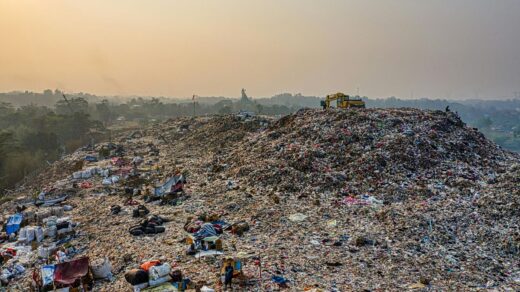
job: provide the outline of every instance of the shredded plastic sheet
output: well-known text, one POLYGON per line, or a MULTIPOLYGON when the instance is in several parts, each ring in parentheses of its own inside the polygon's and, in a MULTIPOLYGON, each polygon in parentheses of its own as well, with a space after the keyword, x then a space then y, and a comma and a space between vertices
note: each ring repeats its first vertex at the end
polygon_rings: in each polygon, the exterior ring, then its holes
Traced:
POLYGON ((81 278, 87 275, 89 268, 89 261, 88 257, 84 257, 79 259, 66 262, 55 265, 55 269, 54 278, 55 282, 60 284, 69 285, 75 282, 81 278))

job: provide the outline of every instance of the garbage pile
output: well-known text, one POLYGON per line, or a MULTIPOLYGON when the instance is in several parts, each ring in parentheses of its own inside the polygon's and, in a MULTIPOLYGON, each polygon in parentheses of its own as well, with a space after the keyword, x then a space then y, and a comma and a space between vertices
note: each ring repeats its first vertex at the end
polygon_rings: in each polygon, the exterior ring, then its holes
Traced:
POLYGON ((143 291, 149 291, 145 288, 152 287, 154 291, 183 291, 192 286, 189 278, 183 278, 182 271, 177 269, 173 270, 170 264, 161 262, 160 260, 152 260, 150 261, 146 261, 137 268, 129 270, 125 273, 125 278, 127 282, 133 286, 134 291, 144 289, 143 291))
POLYGON ((218 174, 239 181, 244 187, 240 196, 251 196, 251 200, 235 198, 243 213, 250 213, 256 222, 255 231, 264 234, 277 234, 269 238, 268 248, 280 248, 279 256, 286 258, 284 266, 290 266, 289 279, 298 284, 315 284, 321 288, 347 290, 379 289, 402 290, 410 286, 431 287, 435 290, 457 290, 505 287, 517 287, 520 283, 518 261, 520 243, 518 235, 520 198, 518 156, 501 149, 475 129, 466 127, 455 113, 406 109, 353 111, 335 110, 327 112, 306 109, 280 119, 263 132, 250 136, 226 155, 209 163, 208 168, 217 169, 215 163, 226 164, 226 169, 218 174))
POLYGON ((84 251, 85 247, 81 241, 82 234, 77 231, 78 224, 71 219, 65 212, 70 211, 72 207, 68 205, 60 206, 47 206, 51 200, 46 200, 43 205, 34 204, 30 206, 17 207, 18 212, 10 216, 6 225, 6 235, 0 242, 0 287, 7 286, 12 290, 26 291, 30 288, 43 291, 61 288, 78 288, 89 289, 91 285, 91 279, 89 273, 89 258, 78 256, 84 251))
POLYGON ((331 110, 304 110, 276 120, 259 116, 246 117, 233 115, 174 119, 150 128, 121 134, 111 143, 103 143, 76 152, 53 164, 50 170, 24 185, 16 200, 2 205, 5 227, 0 237, 1 271, 7 285, 27 290, 33 280, 31 269, 35 269, 57 288, 64 284, 56 276, 56 265, 89 259, 87 273, 76 280, 96 291, 171 291, 187 289, 214 291, 232 288, 237 291, 339 291, 428 289, 434 291, 491 290, 520 290, 519 256, 520 156, 501 149, 476 130, 468 127, 452 112, 393 109, 331 110))

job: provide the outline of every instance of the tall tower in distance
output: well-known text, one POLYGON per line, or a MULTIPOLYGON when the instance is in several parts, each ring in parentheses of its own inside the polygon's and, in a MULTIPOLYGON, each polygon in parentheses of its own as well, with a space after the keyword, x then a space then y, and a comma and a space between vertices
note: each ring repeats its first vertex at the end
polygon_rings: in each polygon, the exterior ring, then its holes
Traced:
POLYGON ((239 100, 243 103, 249 103, 251 101, 248 96, 247 97, 246 90, 243 88, 242 87, 241 94, 241 100, 239 100))

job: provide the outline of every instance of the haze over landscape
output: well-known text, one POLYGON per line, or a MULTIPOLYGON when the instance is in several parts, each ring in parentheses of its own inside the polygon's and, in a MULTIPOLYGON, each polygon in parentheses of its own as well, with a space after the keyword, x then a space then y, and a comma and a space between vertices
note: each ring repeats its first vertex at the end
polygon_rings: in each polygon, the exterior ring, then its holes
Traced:
POLYGON ((369 97, 422 97, 455 99, 468 98, 510 98, 520 91, 520 17, 520 5, 516 0, 493 1, 482 0, 398 1, 327 0, 323 1, 297 0, 147 1, 124 0, 106 1, 21 1, 1 0, 0 5, 0 69, 0 91, 23 90, 42 91, 47 88, 58 88, 66 92, 86 92, 104 95, 133 95, 186 97, 196 94, 203 96, 236 96, 237 89, 246 87, 257 96, 270 96, 283 92, 301 92, 308 95, 323 96, 332 91, 358 92, 369 97))

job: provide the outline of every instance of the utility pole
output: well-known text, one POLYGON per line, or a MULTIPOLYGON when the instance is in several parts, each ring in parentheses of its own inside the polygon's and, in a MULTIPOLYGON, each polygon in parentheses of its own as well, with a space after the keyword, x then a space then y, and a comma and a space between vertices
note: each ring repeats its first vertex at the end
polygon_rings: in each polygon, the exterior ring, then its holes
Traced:
POLYGON ((69 101, 66 97, 65 94, 62 93, 62 96, 66 103, 68 107, 71 112, 71 114, 74 114, 74 111, 69 101))
POLYGON ((193 117, 195 117, 195 98, 198 97, 198 96, 194 94, 192 97, 193 105, 193 117))

